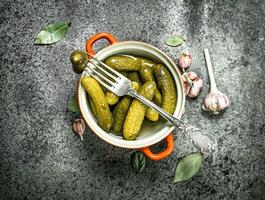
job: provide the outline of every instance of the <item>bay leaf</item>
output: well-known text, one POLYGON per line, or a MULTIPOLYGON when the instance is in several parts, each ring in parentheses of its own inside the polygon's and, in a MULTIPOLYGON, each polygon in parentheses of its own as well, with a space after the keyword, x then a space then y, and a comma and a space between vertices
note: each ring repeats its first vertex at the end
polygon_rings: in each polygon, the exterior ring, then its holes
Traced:
POLYGON ((131 155, 131 162, 132 168, 133 168, 135 172, 140 173, 144 170, 145 166, 145 157, 143 153, 139 151, 135 152, 131 155))
POLYGON ((202 154, 198 153, 194 153, 187 156, 182 159, 177 166, 175 174, 174 183, 188 180, 189 179, 195 175, 199 170, 201 167, 203 163, 203 158, 202 154))
POLYGON ((172 46, 175 47, 181 45, 185 40, 184 41, 183 37, 176 35, 175 36, 171 36, 167 38, 165 42, 168 46, 172 46))
POLYGON ((80 113, 80 111, 77 99, 77 95, 73 95, 73 96, 69 98, 67 105, 68 110, 71 112, 75 112, 80 113))
POLYGON ((63 38, 68 30, 69 26, 70 28, 70 23, 68 22, 58 22, 56 23, 50 24, 42 29, 39 33, 35 38, 34 40, 34 44, 52 44, 57 42, 63 38))

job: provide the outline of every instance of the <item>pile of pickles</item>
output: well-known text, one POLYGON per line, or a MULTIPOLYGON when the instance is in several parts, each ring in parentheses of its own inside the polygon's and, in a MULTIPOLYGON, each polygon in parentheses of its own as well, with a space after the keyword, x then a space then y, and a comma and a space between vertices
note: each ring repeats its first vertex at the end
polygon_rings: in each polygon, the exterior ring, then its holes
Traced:
MULTIPOLYGON (((81 83, 84 88, 88 92, 88 96, 90 107, 99 125, 104 131, 109 132, 122 137, 127 140, 132 140, 136 139, 140 131, 143 122, 145 118, 150 121, 155 122, 159 121, 159 114, 153 109, 146 106, 138 100, 128 96, 119 97, 99 84, 93 77, 86 75, 81 78, 81 83)), ((128 55, 113 55, 104 60, 104 63, 122 74, 132 81, 131 86, 135 90, 140 94, 164 109, 168 113, 173 114, 176 105, 177 93, 173 78, 169 71, 164 65, 156 63, 151 60, 145 58, 128 55)), ((73 65, 73 68, 76 73, 81 73, 88 62, 87 54, 83 51, 77 50, 72 53, 70 59, 73 65)))

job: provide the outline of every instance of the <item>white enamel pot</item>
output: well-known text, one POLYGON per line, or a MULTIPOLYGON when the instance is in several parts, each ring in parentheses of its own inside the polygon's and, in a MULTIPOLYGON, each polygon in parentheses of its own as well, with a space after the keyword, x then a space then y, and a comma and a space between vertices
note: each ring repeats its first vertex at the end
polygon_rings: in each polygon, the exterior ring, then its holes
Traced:
MULTIPOLYGON (((123 139, 123 138, 110 133, 105 132, 97 123, 97 121, 90 109, 86 91, 79 82, 78 89, 78 99, 79 105, 83 118, 94 133, 106 142, 119 147, 131 149, 139 149, 149 158, 153 160, 160 160, 168 156, 174 150, 173 131, 174 127, 168 123, 162 122, 155 124, 145 121, 136 140, 130 141, 123 139), (149 147, 154 144, 157 143, 165 138, 167 145, 166 149, 158 153, 153 153, 149 147)), ((183 82, 179 71, 175 63, 167 55, 157 48, 147 43, 135 41, 126 41, 120 42, 110 34, 105 32, 100 32, 90 38, 87 42, 86 47, 86 51, 98 59, 103 60, 110 56, 117 54, 126 54, 144 57, 165 65, 169 70, 173 76, 177 92, 177 101, 174 113, 174 116, 180 119, 184 109, 185 101, 185 97, 183 89, 183 82), (104 38, 109 41, 110 45, 96 53, 93 51, 93 44, 97 41, 104 38)))

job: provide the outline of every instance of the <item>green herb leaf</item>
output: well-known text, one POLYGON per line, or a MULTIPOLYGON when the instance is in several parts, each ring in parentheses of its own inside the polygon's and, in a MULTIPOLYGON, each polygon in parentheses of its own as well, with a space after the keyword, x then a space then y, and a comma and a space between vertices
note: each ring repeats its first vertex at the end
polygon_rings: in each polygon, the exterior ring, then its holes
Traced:
POLYGON ((35 44, 52 44, 57 42, 63 38, 68 30, 69 26, 70 28, 70 23, 68 22, 57 22, 59 23, 54 23, 47 26, 43 28, 35 38, 34 43, 35 44))
POLYGON ((144 170, 145 166, 145 157, 143 153, 139 151, 135 152, 131 155, 131 164, 133 169, 138 173, 140 173, 144 170))
POLYGON ((174 181, 174 183, 188 180, 189 179, 195 175, 199 170, 201 167, 203 163, 203 159, 202 154, 198 153, 194 153, 183 158, 179 163, 176 169, 174 181))
POLYGON ((77 95, 75 95, 69 98, 67 106, 69 111, 74 112, 80 112, 79 106, 77 100, 77 95))
POLYGON ((180 36, 170 36, 172 37, 168 37, 165 42, 168 46, 172 46, 175 47, 181 45, 185 40, 180 36))

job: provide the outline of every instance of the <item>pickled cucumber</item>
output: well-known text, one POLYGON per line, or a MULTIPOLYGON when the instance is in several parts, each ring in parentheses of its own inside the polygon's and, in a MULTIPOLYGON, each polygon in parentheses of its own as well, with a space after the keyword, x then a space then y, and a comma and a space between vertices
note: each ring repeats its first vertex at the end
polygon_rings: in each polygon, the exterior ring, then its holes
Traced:
POLYGON ((86 66, 87 62, 88 62, 88 58, 86 53, 84 51, 80 50, 76 50, 72 52, 70 56, 70 60, 73 66, 73 70, 77 73, 79 74, 82 73, 82 72, 86 66))
MULTIPOLYGON (((132 98, 129 96, 124 96, 120 101, 115 107, 113 111, 113 121, 112 132, 117 135, 122 135, 122 130, 125 119, 128 111, 131 104, 132 98)), ((134 82, 132 82, 132 88, 137 91, 139 88, 139 87, 138 83, 134 82)))
POLYGON ((92 112, 97 119, 97 111, 94 103, 91 97, 88 95, 88 98, 91 110, 92 110, 92 112))
POLYGON ((150 67, 154 66, 156 63, 148 59, 139 57, 135 57, 141 61, 141 66, 145 66, 150 67))
POLYGON ((153 74, 151 67, 150 67, 146 65, 142 65, 139 71, 140 77, 142 82, 144 83, 148 81, 153 81, 155 80, 153 74))
POLYGON ((157 85, 160 90, 162 94, 162 108, 167 112, 171 114, 173 114, 175 109, 177 97, 177 93, 173 78, 170 73, 168 69, 163 65, 162 64, 158 64, 154 66, 153 65, 153 70, 154 76, 156 80, 157 85))
POLYGON ((128 78, 132 81, 137 82, 140 88, 142 85, 142 81, 141 83, 140 77, 138 73, 139 72, 131 72, 128 74, 128 78))
POLYGON ((119 100, 119 96, 118 96, 112 92, 108 91, 107 90, 105 94, 107 102, 109 105, 113 105, 117 104, 119 100))
POLYGON ((152 108, 148 108, 145 114, 145 117, 149 120, 155 122, 159 120, 159 116, 158 112, 154 109, 152 108))
POLYGON ((153 102, 157 105, 161 107, 162 103, 162 96, 159 90, 157 89, 153 98, 153 102))
POLYGON ((107 103, 105 95, 98 82, 93 78, 89 76, 83 76, 85 77, 81 78, 81 83, 92 99, 94 103, 97 113, 97 117, 99 126, 104 130, 107 132, 109 132, 112 126, 113 121, 112 116, 112 112, 111 114, 110 109, 108 103, 107 103))
MULTIPOLYGON (((155 81, 152 70, 151 65, 142 65, 139 71, 142 82, 144 82, 144 83, 148 81, 155 81)), ((146 113, 146 118, 152 121, 157 121, 159 118, 159 114, 154 109, 150 108, 149 107, 146 113)), ((160 93, 158 89, 156 89, 153 99, 155 103, 159 106, 161 106, 161 104, 162 98, 160 93)))
MULTIPOLYGON (((138 135, 144 119, 145 113, 147 109, 147 106, 146 106, 138 100, 134 99, 132 102, 127 114, 124 124, 123 129, 123 135, 126 140, 134 140, 137 136, 138 135)), ((154 82, 150 81, 148 81, 140 88, 139 93, 140 94, 150 100, 152 99, 156 89, 156 86, 154 82)))
POLYGON ((138 71, 140 69, 141 65, 141 60, 140 60, 135 57, 128 55, 115 55, 108 57, 104 62, 109 66, 114 69, 118 71, 138 71))
MULTIPOLYGON (((139 71, 142 82, 144 83, 148 81, 155 81, 153 74, 152 68, 151 67, 146 65, 142 65, 139 71)), ((161 105, 162 101, 162 97, 160 91, 157 89, 156 91, 153 99, 155 103, 159 106, 161 105)))
POLYGON ((126 77, 128 77, 128 72, 124 72, 126 71, 122 72, 118 72, 121 74, 126 77))
POLYGON ((131 82, 131 87, 136 91, 138 91, 140 87, 138 83, 134 81, 131 82))

